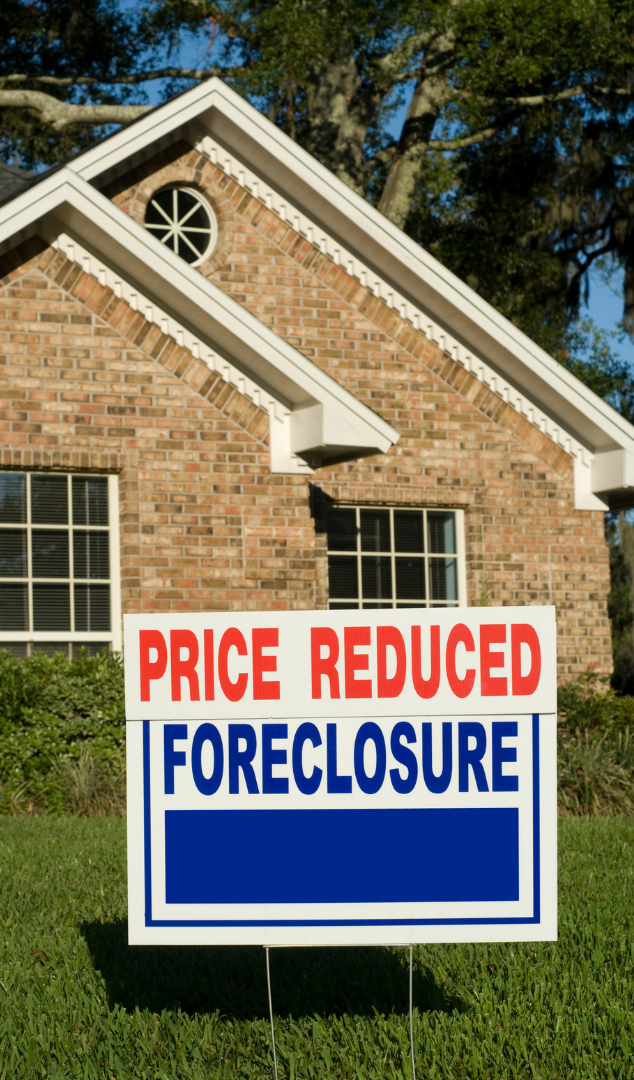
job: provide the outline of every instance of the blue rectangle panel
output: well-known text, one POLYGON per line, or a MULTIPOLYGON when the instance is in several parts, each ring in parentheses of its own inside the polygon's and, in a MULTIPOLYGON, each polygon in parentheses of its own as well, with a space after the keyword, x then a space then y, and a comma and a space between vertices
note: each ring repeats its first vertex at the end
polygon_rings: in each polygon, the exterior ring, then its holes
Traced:
POLYGON ((172 904, 240 904, 438 902, 517 901, 519 897, 519 854, 518 811, 515 807, 472 809, 276 810, 168 810, 165 814, 166 902, 172 904))

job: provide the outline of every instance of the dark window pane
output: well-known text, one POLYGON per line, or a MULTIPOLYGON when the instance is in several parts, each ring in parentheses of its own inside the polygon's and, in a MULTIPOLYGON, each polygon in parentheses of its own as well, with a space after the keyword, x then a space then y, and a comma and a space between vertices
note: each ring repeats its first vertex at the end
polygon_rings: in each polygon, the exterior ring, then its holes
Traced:
POLYGON ((74 577, 79 578, 109 578, 109 537, 107 532, 81 532, 75 531, 73 539, 74 553, 74 577))
POLYGON ((172 228, 174 217, 172 191, 159 193, 152 198, 146 207, 145 218, 145 225, 153 232, 155 229, 168 231, 172 228))
POLYGON ((188 218, 183 226, 186 230, 191 229, 209 229, 209 220, 199 200, 190 193, 183 190, 178 190, 177 197, 179 219, 188 218), (195 207, 193 214, 189 212, 195 207))
POLYGON ((424 549, 424 542, 423 513, 414 511, 403 511, 394 510, 395 552, 423 553, 424 549))
POLYGON ((430 591, 432 600, 457 600, 457 560, 453 558, 430 558, 429 563, 430 591))
POLYGON ((28 654, 28 642, 0 642, 0 649, 6 650, 15 658, 25 658, 28 654))
POLYGON ((446 512, 428 511, 428 520, 429 551, 433 553, 456 553, 455 515, 453 512, 446 512))
POLYGON ((329 550, 338 551, 357 551, 357 537, 356 512, 354 508, 337 508, 329 507, 327 521, 328 545, 329 550))
POLYGON ((363 551, 390 551, 390 535, 389 510, 361 510, 360 516, 361 520, 361 546, 363 551))
POLYGON ((25 523, 27 519, 26 508, 26 474, 18 474, 0 473, 0 523, 25 523))
POLYGON ((26 584, 1 584, 0 589, 0 627, 4 630, 21 630, 25 631, 29 630, 28 611, 28 592, 26 584))
POLYGON ((392 603, 390 602, 383 603, 375 602, 365 602, 361 605, 364 610, 373 609, 392 608, 392 603))
POLYGON ((352 601, 345 601, 341 602, 329 602, 329 609, 334 610, 359 609, 359 605, 358 602, 352 601))
POLYGON ((95 655, 103 650, 110 651, 110 642, 74 642, 71 647, 73 658, 77 658, 83 654, 80 650, 85 650, 85 654, 91 656, 95 655))
POLYGON ((74 590, 75 602, 75 631, 110 631, 110 591, 108 586, 97 586, 77 585, 74 590))
POLYGON ((28 572, 27 549, 27 530, 1 529, 0 534, 0 576, 9 577, 26 577, 28 572))
POLYGON ((70 590, 68 585, 46 584, 35 584, 33 588, 33 607, 34 631, 49 630, 64 631, 70 630, 70 590))
POLYGON ((419 559, 396 558, 395 563, 396 587, 396 595, 399 600, 425 600, 425 593, 424 559, 419 559))
POLYGON ((52 524, 65 524, 68 520, 68 501, 67 478, 63 476, 40 474, 31 474, 31 518, 33 523, 52 524))
POLYGON ((39 641, 33 642, 31 647, 33 653, 40 652, 50 657, 60 653, 69 658, 69 642, 45 642, 39 641))
POLYGON ((60 530, 43 530, 33 529, 32 534, 32 572, 34 578, 69 577, 69 571, 68 532, 60 530))
POLYGON ((106 477, 73 477, 72 482, 73 514, 73 524, 80 525, 108 526, 108 482, 106 477))
POLYGON ((358 585, 357 562, 356 557, 344 556, 329 556, 329 594, 331 599, 344 598, 351 599, 358 596, 358 585))
POLYGON ((391 561, 389 557, 366 557, 362 557, 362 591, 363 599, 392 599, 391 567, 391 561))

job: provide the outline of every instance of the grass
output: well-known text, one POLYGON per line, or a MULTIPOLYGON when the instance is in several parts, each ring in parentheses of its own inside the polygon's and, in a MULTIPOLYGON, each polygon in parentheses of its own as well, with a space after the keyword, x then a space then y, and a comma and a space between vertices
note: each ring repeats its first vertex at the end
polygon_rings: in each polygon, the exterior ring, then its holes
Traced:
MULTIPOLYGON (((0 972, 0 1078, 147 1078, 153 1080, 217 1080, 236 1077, 272 1078, 264 950, 255 948, 129 948, 126 943, 125 821, 117 819, 44 818, 0 819, 0 916, 3 926, 0 972)), ((634 819, 571 818, 560 820, 560 939, 558 943, 419 947, 415 952, 415 1036, 418 1077, 427 1080, 514 1080, 531 1077, 546 1080, 630 1080, 634 1072, 634 819)), ((407 1019, 407 953, 405 949, 272 949, 271 968, 280 1078, 327 1078, 389 1079, 410 1077, 407 1019)))

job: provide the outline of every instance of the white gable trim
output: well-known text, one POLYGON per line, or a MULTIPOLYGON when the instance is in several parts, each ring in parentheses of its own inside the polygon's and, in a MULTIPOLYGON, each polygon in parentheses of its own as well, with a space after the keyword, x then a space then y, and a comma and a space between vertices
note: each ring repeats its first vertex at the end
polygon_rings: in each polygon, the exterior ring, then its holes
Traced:
POLYGON ((342 460, 372 453, 384 453, 400 438, 395 429, 215 285, 193 269, 76 173, 66 169, 55 173, 0 210, 0 245, 36 230, 81 265, 101 275, 110 286, 163 329, 165 327, 220 374, 228 373, 235 386, 271 412, 272 466, 276 471, 311 471, 306 462, 342 460), (303 424, 303 410, 319 406, 321 423, 303 424))
POLYGON ((473 291, 217 78, 192 89, 79 157, 71 166, 87 179, 103 182, 182 133, 283 218, 384 300, 574 457, 577 507, 598 510, 607 505, 592 492, 629 500, 631 490, 619 487, 619 478, 631 472, 607 470, 607 463, 592 464, 595 456, 618 449, 634 461, 634 428, 603 401, 473 291))

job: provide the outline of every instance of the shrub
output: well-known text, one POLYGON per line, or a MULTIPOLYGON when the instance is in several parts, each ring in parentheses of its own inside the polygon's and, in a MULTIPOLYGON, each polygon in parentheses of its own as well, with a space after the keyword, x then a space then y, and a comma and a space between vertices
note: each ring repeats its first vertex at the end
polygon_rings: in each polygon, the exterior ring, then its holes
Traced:
POLYGON ((82 816, 100 816, 110 813, 122 814, 125 810, 125 774, 113 772, 105 760, 92 753, 85 746, 77 759, 67 758, 56 764, 50 778, 60 789, 63 794, 66 811, 82 816))
POLYGON ((629 728, 612 738, 605 734, 590 734, 584 730, 573 736, 560 735, 558 742, 558 811, 563 814, 616 815, 621 814, 634 815, 634 739, 629 728))
POLYGON ((558 710, 560 722, 568 730, 574 732, 581 730, 589 732, 613 733, 634 727, 634 696, 620 696, 610 687, 610 678, 601 676, 593 672, 584 672, 574 680, 560 686, 558 690, 558 710))
POLYGON ((587 671, 571 682, 561 686, 558 691, 558 804, 560 813, 600 815, 634 814, 634 697, 617 695, 610 685, 609 679, 587 671))
POLYGON ((105 651, 94 656, 82 655, 71 661, 59 653, 50 658, 40 653, 26 659, 15 659, 5 649, 0 652, 0 808, 13 813, 50 810, 98 813, 122 808, 122 788, 125 772, 125 720, 123 668, 120 658, 105 651))

